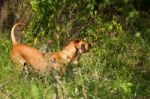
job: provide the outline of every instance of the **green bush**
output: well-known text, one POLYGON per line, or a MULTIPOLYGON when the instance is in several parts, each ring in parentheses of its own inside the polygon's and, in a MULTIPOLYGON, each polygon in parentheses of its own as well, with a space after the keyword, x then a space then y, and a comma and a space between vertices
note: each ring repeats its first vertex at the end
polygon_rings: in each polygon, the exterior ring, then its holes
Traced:
POLYGON ((111 1, 109 0, 103 0, 102 2, 91 0, 81 0, 77 1, 69 0, 64 0, 60 1, 56 0, 32 0, 30 2, 33 13, 32 19, 30 21, 25 31, 27 31, 22 39, 23 43, 32 45, 38 49, 42 47, 42 44, 46 42, 50 39, 55 42, 49 47, 49 51, 60 50, 71 39, 85 39, 91 43, 92 45, 90 52, 82 55, 77 65, 69 64, 65 74, 60 77, 60 82, 55 81, 52 75, 46 76, 35 75, 33 74, 27 76, 21 76, 20 73, 13 68, 14 64, 12 64, 10 58, 9 54, 11 47, 10 38, 5 34, 0 40, 0 98, 25 99, 51 99, 57 97, 67 99, 78 99, 82 98, 87 99, 118 99, 141 98, 148 98, 150 95, 150 87, 149 83, 150 81, 149 77, 150 69, 149 67, 150 63, 149 26, 150 24, 149 19, 149 15, 145 15, 144 19, 141 18, 138 11, 135 10, 132 4, 129 0, 123 0, 122 6, 120 7, 120 2, 116 0, 111 1), (98 2, 104 6, 104 10, 110 7, 110 5, 116 5, 117 12, 122 14, 109 15, 110 11, 107 13, 102 11, 101 15, 97 10, 98 2), (127 7, 126 4, 130 4, 127 7))

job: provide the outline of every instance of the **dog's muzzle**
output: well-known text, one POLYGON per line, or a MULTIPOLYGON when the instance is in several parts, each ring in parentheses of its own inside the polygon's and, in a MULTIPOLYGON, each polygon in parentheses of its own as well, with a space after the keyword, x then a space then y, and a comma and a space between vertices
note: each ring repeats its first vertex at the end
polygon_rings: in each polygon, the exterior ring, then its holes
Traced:
POLYGON ((81 45, 81 47, 82 53, 86 53, 89 52, 90 47, 91 49, 91 44, 85 44, 81 45))

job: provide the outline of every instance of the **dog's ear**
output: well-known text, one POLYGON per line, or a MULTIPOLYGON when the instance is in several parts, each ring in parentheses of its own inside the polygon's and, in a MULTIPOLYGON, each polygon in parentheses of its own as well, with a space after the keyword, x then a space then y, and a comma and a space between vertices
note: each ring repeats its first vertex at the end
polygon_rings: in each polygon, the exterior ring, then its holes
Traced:
POLYGON ((75 43, 79 43, 81 41, 79 40, 75 40, 75 43))

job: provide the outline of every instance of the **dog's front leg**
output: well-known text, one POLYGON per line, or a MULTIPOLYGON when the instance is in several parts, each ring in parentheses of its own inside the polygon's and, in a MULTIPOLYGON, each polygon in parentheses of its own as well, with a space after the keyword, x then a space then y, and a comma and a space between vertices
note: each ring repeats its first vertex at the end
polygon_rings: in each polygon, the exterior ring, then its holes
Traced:
POLYGON ((75 58, 72 62, 72 64, 77 65, 78 64, 78 60, 76 59, 75 58))

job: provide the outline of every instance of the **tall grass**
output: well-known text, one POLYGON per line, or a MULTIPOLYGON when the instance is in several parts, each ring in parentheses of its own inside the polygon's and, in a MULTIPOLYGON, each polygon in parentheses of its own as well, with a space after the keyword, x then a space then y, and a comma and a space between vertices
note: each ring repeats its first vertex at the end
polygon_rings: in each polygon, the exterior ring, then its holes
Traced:
MULTIPOLYGON (((57 98, 70 99, 124 99, 144 97, 147 98, 150 94, 150 87, 149 83, 150 83, 149 75, 150 71, 149 72, 150 58, 150 46, 148 42, 144 39, 142 35, 136 34, 132 34, 132 31, 127 30, 123 29, 121 24, 116 21, 107 22, 103 22, 98 19, 96 24, 92 25, 82 32, 86 38, 88 40, 92 43, 92 47, 89 53, 81 55, 81 57, 77 65, 70 64, 67 69, 65 74, 61 76, 60 80, 59 82, 54 79, 52 75, 46 76, 47 77, 42 77, 34 75, 30 75, 27 77, 24 76, 22 77, 19 72, 14 69, 10 59, 9 54, 11 47, 11 42, 9 38, 5 36, 0 39, 0 98, 21 99, 53 99, 57 98)), ((60 48, 59 44, 54 48, 60 48)))

